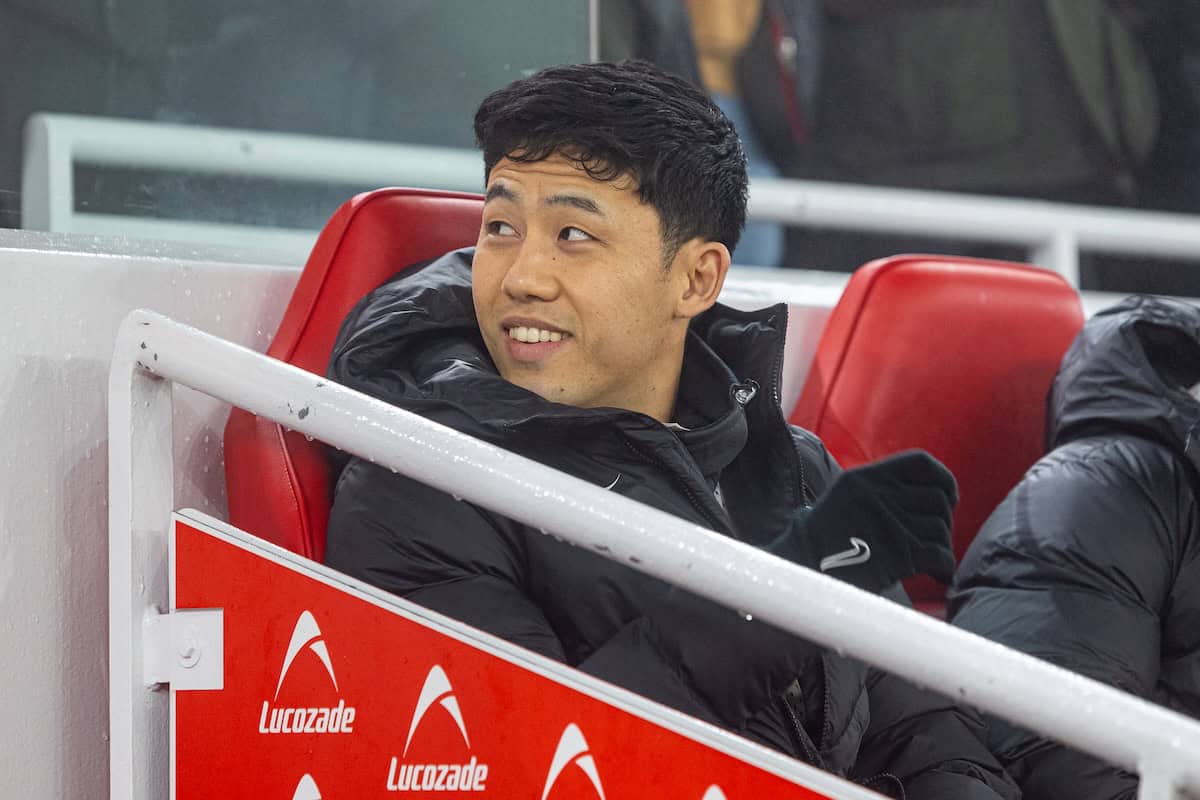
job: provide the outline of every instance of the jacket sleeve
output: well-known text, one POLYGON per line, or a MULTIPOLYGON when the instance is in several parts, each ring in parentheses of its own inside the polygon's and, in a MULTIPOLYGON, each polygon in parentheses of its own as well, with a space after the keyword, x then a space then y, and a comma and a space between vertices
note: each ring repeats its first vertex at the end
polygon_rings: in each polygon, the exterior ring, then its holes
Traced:
MULTIPOLYGON (((562 641, 529 589, 524 542, 515 525, 421 483, 357 459, 342 472, 328 527, 326 562, 329 566, 472 626, 566 664, 562 641)), ((627 623, 576 668, 689 714, 737 730, 801 671, 804 661, 820 652, 817 646, 667 584, 653 581, 641 601, 642 614, 627 623)))
POLYGON ((872 669, 867 682, 871 712, 870 720, 852 776, 872 787, 879 782, 881 776, 891 776, 904 786, 905 796, 925 800, 1019 800, 1021 792, 986 746, 984 725, 979 715, 934 692, 921 689, 891 674, 872 669))
MULTIPOLYGON (((1169 596, 1179 548, 1174 508, 1187 491, 1169 456, 1153 445, 1140 446, 1110 439, 1096 443, 1077 442, 1038 463, 988 520, 965 557, 950 596, 949 611, 953 624, 1136 695, 1151 698, 1159 676, 1162 612, 1169 596)), ((990 723, 989 742, 1030 798, 1132 798, 1136 777, 997 719, 990 723)))

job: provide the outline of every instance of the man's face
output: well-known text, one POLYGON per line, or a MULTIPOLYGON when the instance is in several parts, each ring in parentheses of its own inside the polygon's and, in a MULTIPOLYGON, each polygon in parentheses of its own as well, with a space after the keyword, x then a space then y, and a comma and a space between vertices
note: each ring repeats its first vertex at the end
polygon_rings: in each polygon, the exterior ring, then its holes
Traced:
POLYGON ((615 407, 644 412, 661 419, 671 412, 679 374, 687 319, 676 313, 687 280, 675 266, 665 269, 658 214, 653 207, 642 203, 631 180, 597 181, 570 161, 557 155, 538 162, 499 161, 489 175, 484 215, 473 266, 473 298, 480 329, 489 353, 504 378, 551 401, 582 407, 615 407))

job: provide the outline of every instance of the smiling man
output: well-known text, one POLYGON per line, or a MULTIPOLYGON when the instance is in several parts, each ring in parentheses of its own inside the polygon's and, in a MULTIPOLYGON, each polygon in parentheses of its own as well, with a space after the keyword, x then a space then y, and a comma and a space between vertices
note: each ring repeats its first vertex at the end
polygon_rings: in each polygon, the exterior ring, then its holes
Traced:
POLYGON ((473 299, 482 339, 504 378, 546 399, 575 406, 623 408, 666 421, 674 409, 688 321, 712 305, 728 264, 728 252, 722 244, 698 238, 665 248, 656 211, 640 200, 629 176, 607 181, 594 180, 568 155, 553 154, 535 163, 503 158, 490 170, 482 231, 473 266, 473 299))
MULTIPOLYGON (((702 93, 644 63, 557 66, 516 82, 484 99, 474 127, 484 158, 487 192, 478 245, 405 270, 362 300, 349 315, 334 347, 330 374, 342 383, 660 509, 877 592, 918 571, 950 577, 949 517, 956 498, 953 478, 929 456, 913 452, 842 474, 814 435, 787 425, 779 403, 786 306, 742 313, 716 303, 745 219, 747 183, 744 156, 732 125, 702 93)), ((931 799, 1016 797, 1012 785, 980 743, 978 718, 944 700, 807 642, 365 461, 351 460, 338 479, 328 535, 326 563, 415 602, 881 791, 931 799)))

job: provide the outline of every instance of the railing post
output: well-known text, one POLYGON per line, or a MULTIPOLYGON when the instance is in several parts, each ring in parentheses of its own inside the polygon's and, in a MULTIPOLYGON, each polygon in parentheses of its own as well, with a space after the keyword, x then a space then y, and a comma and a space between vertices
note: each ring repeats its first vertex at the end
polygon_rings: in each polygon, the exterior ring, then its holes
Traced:
POLYGON ((109 388, 109 664, 110 800, 158 800, 169 796, 169 693, 150 690, 144 679, 143 632, 158 612, 168 611, 168 527, 173 506, 172 383, 152 375, 154 352, 138 335, 145 324, 134 315, 122 322, 115 345, 109 388))
POLYGON ((1034 248, 1030 255, 1031 263, 1053 270, 1063 276, 1071 286, 1078 288, 1080 283, 1078 238, 1068 230, 1058 230, 1046 241, 1034 248))
POLYGON ((48 231, 70 230, 70 218, 74 209, 74 180, 71 147, 72 137, 62 135, 61 128, 53 126, 43 115, 35 114, 25 123, 21 199, 21 228, 48 231))

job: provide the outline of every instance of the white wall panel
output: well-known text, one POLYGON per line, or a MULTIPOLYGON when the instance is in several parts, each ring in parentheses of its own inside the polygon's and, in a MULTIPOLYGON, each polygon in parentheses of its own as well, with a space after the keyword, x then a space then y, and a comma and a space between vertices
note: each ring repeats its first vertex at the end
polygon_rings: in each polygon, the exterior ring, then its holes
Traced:
MULTIPOLYGON (((107 484, 106 385, 114 335, 121 318, 132 308, 145 306, 247 346, 265 350, 298 274, 294 269, 144 255, 55 250, 51 238, 0 230, 0 677, 4 724, 0 726, 0 797, 96 798, 107 792, 107 484)), ((177 390, 175 443, 177 500, 221 517, 225 515, 221 436, 227 408, 189 390, 177 390)))

